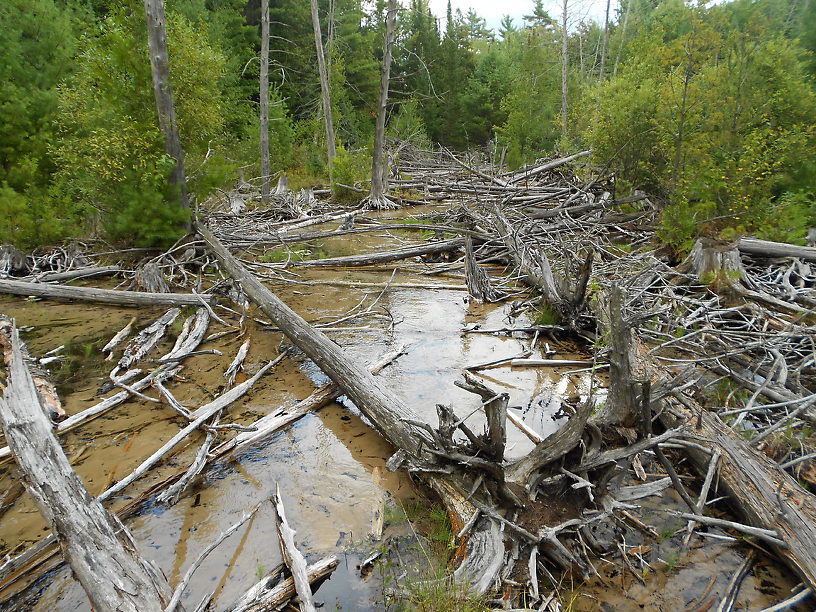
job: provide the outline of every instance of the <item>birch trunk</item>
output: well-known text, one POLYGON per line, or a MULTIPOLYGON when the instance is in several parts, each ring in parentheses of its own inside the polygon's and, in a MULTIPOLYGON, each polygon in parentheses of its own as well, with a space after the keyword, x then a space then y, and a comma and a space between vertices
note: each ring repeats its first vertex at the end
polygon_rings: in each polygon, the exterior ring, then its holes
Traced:
POLYGON ((322 96, 322 102, 327 142, 327 155, 329 175, 333 177, 333 161, 336 155, 335 140, 331 104, 329 81, 325 58, 319 17, 317 0, 311 0, 311 14, 313 26, 319 73, 322 96))
POLYGON ((172 88, 170 80, 164 5, 164 0, 144 0, 153 87, 160 128, 163 136, 166 153, 175 160, 176 164, 170 176, 170 183, 179 190, 180 205, 184 208, 189 208, 186 186, 183 151, 178 130, 172 88))

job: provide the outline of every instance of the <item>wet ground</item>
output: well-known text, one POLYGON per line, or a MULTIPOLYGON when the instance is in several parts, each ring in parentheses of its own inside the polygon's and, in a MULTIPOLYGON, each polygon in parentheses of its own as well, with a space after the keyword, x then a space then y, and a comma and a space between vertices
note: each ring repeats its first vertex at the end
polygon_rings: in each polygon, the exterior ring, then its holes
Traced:
MULTIPOLYGON (((174 585, 205 546, 280 486, 290 522, 297 532, 296 541, 309 560, 338 553, 341 564, 316 595, 329 609, 382 610, 380 581, 360 575, 357 564, 374 547, 369 537, 385 521, 385 537, 402 533, 401 510, 420 495, 404 473, 389 473, 384 466, 393 450, 342 401, 309 414, 272 438, 242 453, 236 462, 206 472, 202 482, 172 507, 150 504, 127 523, 146 557, 156 561, 174 585)), ((379 376, 419 414, 435 424, 437 402, 451 405, 460 416, 473 413, 471 426, 478 431, 483 427, 478 398, 454 386, 464 367, 518 355, 530 346, 531 338, 462 332, 477 326, 483 330, 530 325, 526 316, 513 317, 511 301, 494 307, 467 303, 463 277, 424 275, 399 264, 374 270, 296 271, 307 284, 269 283, 282 299, 310 322, 339 319, 365 298, 369 304, 382 293, 375 309, 395 323, 382 318, 342 323, 328 334, 356 360, 371 361, 402 343, 408 351, 379 376), (405 284, 461 286, 461 290, 405 288, 405 284), (335 281, 362 281, 371 285, 355 289, 335 281)), ((114 364, 104 361, 99 349, 135 315, 141 329, 165 310, 121 308, 0 297, 0 312, 14 316, 33 355, 38 356, 65 343, 66 360, 52 368, 67 411, 72 415, 100 400, 96 393, 114 364)), ((181 419, 166 406, 133 399, 60 438, 67 455, 94 495, 129 473, 184 425, 181 419)), ((654 570, 642 570, 648 586, 611 569, 602 582, 576 586, 575 610, 680 610, 706 589, 713 572, 726 582, 747 547, 713 543, 681 555, 668 570, 656 560, 673 538, 655 546, 654 570)), ((265 503, 254 518, 208 557, 191 582, 184 603, 192 609, 206 593, 215 592, 215 609, 224 610, 280 558, 271 511, 265 503)), ((543 437, 556 430, 561 396, 577 398, 589 392, 590 374, 569 372, 580 368, 516 368, 503 366, 481 372, 484 382, 511 395, 510 404, 543 437)), ((222 422, 248 423, 308 396, 325 378, 306 358, 297 356, 285 359, 225 413, 222 422)), ((8 490, 0 523, 0 554, 14 556, 48 532, 28 495, 19 491, 15 467, 8 463, 0 465, 0 492, 8 490)), ((219 394, 224 384, 223 373, 244 339, 231 335, 201 346, 221 350, 224 356, 204 355, 186 360, 181 380, 169 385, 176 398, 191 409, 219 394)), ((90 610, 86 597, 64 566, 1 607, 10 610, 90 610)), ((752 610, 777 602, 795 581, 763 566, 747 579, 740 599, 752 610), (767 580, 777 587, 770 597, 761 593, 767 580)), ((368 233, 321 243, 322 255, 333 256, 389 248, 419 236, 402 233, 396 237, 368 233)), ((253 322, 247 327, 251 345, 245 368, 248 376, 279 354, 284 338, 253 322)), ((167 474, 189 464, 201 441, 200 437, 116 498, 116 508, 167 474)), ((576 345, 542 336, 532 357, 541 357, 540 348, 550 348, 557 359, 578 357, 576 345)), ((533 446, 517 428, 508 424, 508 458, 521 456, 533 446)), ((650 517, 659 530, 667 528, 657 513, 650 517)), ((0 594, 4 600, 17 591, 13 586, 0 594)), ((210 333, 225 329, 213 321, 210 333)), ((663 504, 675 504, 668 492, 663 504)))

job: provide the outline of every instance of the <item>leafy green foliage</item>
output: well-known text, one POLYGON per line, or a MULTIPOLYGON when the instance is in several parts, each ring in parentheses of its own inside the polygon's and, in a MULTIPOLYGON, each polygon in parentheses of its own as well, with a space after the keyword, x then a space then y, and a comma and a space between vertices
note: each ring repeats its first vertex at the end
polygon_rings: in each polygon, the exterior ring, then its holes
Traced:
POLYGON ((335 200, 345 203, 355 203, 361 201, 366 195, 365 189, 359 192, 347 187, 358 187, 354 184, 366 180, 370 173, 371 156, 368 150, 353 151, 349 152, 340 147, 334 160, 334 173, 332 181, 332 193, 335 200))
MULTIPOLYGON (((156 244, 176 237, 185 214, 175 208, 164 185, 171 167, 164 153, 154 106, 149 61, 143 39, 144 21, 138 2, 104 18, 100 35, 87 39, 77 60, 75 74, 59 89, 58 144, 54 147, 54 156, 60 167, 56 179, 63 192, 99 211, 104 228, 113 239, 130 239, 139 243, 156 244)), ((192 191, 197 189, 197 182, 207 175, 204 155, 223 135, 224 122, 219 85, 224 66, 224 58, 203 40, 184 18, 170 13, 167 24, 172 77, 180 134, 187 158, 192 191)))

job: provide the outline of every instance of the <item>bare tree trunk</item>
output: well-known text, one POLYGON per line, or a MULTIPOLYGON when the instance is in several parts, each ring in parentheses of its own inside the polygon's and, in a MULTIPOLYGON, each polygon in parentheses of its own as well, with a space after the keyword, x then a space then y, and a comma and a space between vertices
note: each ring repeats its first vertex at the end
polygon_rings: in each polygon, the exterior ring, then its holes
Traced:
POLYGON ((626 31, 628 23, 632 0, 627 0, 626 5, 621 33, 621 38, 613 68, 613 78, 616 76, 617 70, 625 40, 626 31))
POLYGON ((329 173, 330 177, 333 176, 333 161, 336 155, 335 140, 331 106, 330 91, 328 75, 327 71, 318 12, 317 0, 311 0, 311 12, 321 87, 323 112, 327 139, 327 156, 329 173))
POLYGON ((269 132, 269 81, 268 77, 269 59, 269 0, 261 0, 261 46, 260 69, 260 135, 261 173, 262 181, 261 194, 264 205, 268 205, 270 190, 270 171, 269 132))
POLYGON ((389 85, 390 71, 397 5, 396 0, 388 0, 385 37, 384 42, 384 51, 382 63, 380 94, 376 123, 372 167, 370 202, 371 208, 386 208, 390 206, 384 194, 383 173, 383 163, 386 113, 389 85))
POLYGON ((95 609, 101 612, 162 612, 170 597, 169 586, 158 570, 142 559, 128 530, 88 493, 79 477, 72 469, 53 432, 51 423, 42 409, 38 392, 22 357, 20 338, 12 324, 9 336, 3 339, 10 344, 9 379, 0 407, 6 438, 19 465, 25 474, 24 482, 39 509, 57 536, 64 555, 95 609))
POLYGON ((169 180, 179 191, 180 203, 183 208, 189 208, 186 186, 184 163, 184 157, 179 135, 173 98, 172 88, 170 81, 164 6, 164 0, 144 0, 153 86, 160 128, 164 139, 166 153, 177 162, 169 180))
POLYGON ((602 48, 601 51, 601 56, 599 72, 599 82, 603 82, 604 78, 605 66, 607 52, 609 31, 609 20, 610 0, 607 0, 606 7, 604 24, 602 48))
POLYGON ((562 24, 562 84, 561 107, 561 134, 562 138, 566 139, 568 131, 568 78, 568 36, 567 24, 568 12, 568 0, 563 0, 562 24))

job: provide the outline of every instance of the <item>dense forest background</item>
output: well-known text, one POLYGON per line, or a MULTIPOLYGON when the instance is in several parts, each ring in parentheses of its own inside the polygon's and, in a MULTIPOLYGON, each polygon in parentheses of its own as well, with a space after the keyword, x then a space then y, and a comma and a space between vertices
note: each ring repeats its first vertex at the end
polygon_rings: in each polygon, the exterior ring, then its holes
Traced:
MULTIPOLYGON (((398 14, 388 121, 388 138, 428 147, 438 144, 460 151, 477 148, 514 168, 544 156, 592 148, 592 164, 613 173, 618 197, 638 188, 650 192, 663 207, 662 238, 681 254, 700 233, 727 239, 749 233, 772 239, 801 242, 816 219, 816 56, 816 3, 808 0, 741 0, 709 6, 673 0, 625 0, 604 22, 575 22, 566 0, 567 30, 562 15, 550 16, 538 0, 520 23, 506 17, 495 33, 476 12, 451 11, 439 21, 422 0, 409 0, 398 14), (562 116, 562 73, 566 59, 567 115, 562 116)), ((178 208, 166 180, 174 162, 165 155, 154 103, 143 6, 139 0, 3 0, 0 9, 0 240, 25 249, 79 235, 148 246, 176 238, 187 211, 178 208)), ((189 189, 199 201, 243 175, 248 181, 259 176, 258 84, 260 37, 260 0, 166 0, 170 61, 180 132, 187 160, 189 189)), ((273 172, 287 174, 293 188, 329 183, 315 46, 309 4, 304 0, 271 0, 270 135, 273 172)), ((320 0, 338 152, 331 181, 346 185, 365 180, 370 166, 385 15, 382 1, 320 0)), ((354 198, 354 192, 336 188, 336 198, 354 198)))

